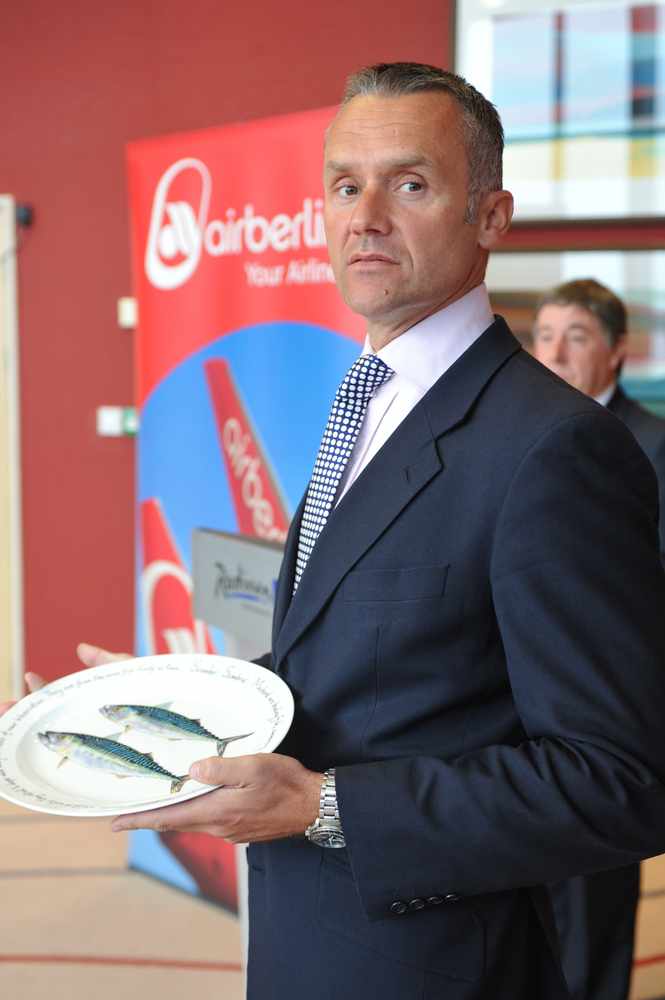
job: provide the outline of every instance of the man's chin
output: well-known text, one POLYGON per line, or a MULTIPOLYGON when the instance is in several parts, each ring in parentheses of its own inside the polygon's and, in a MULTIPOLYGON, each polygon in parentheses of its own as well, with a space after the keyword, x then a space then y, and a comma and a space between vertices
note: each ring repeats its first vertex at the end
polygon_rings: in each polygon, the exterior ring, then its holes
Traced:
POLYGON ((359 287, 359 283, 355 283, 351 286, 340 287, 340 291, 346 303, 352 311, 362 316, 369 321, 383 317, 393 311, 396 307, 394 290, 385 283, 376 282, 368 283, 359 287))
POLYGON ((566 379, 569 385, 586 395, 593 395, 588 385, 572 379, 566 379))

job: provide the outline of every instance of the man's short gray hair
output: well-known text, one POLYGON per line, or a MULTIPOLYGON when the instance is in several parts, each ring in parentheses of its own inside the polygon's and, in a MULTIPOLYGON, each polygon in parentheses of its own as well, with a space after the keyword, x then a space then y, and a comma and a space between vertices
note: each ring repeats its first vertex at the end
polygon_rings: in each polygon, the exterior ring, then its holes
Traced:
POLYGON ((358 96, 374 95, 396 97, 418 92, 438 91, 449 94, 461 106, 463 135, 466 148, 469 174, 469 187, 466 217, 467 222, 474 222, 480 200, 487 192, 502 190, 502 160, 504 135, 500 117, 494 105, 461 76, 427 64, 399 62, 378 64, 361 69, 348 78, 342 101, 342 107, 358 96))

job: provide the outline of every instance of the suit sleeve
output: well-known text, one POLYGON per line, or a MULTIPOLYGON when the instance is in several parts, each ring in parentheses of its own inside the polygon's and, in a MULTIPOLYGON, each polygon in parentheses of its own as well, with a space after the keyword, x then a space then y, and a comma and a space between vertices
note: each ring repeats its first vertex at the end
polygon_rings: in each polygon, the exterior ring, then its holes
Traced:
POLYGON ((450 894, 469 895, 513 889, 618 866, 665 851, 665 579, 658 554, 654 471, 625 428, 601 411, 567 418, 533 444, 517 468, 496 523, 491 563, 491 588, 514 702, 526 739, 518 745, 492 745, 450 760, 422 757, 338 768, 337 781, 340 810, 358 890, 369 918, 386 917, 392 900, 450 894))

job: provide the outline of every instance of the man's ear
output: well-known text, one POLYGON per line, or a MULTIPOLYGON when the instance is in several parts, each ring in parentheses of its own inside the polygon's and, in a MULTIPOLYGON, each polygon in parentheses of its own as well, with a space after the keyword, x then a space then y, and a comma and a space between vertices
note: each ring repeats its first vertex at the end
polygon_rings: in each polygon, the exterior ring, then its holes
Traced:
POLYGON ((514 208, 513 195, 508 191, 502 190, 487 193, 483 198, 480 204, 478 214, 478 243, 481 248, 488 250, 493 249, 496 245, 506 234, 510 226, 514 208))
POLYGON ((613 347, 610 356, 610 367, 614 372, 618 372, 624 362, 628 352, 628 339, 627 335, 622 335, 613 347))

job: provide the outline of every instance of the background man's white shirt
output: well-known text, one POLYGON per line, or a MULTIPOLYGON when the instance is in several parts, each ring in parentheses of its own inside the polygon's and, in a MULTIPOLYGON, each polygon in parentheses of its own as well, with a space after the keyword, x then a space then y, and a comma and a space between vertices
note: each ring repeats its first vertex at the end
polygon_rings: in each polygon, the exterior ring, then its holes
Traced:
POLYGON ((597 396, 594 397, 595 401, 606 407, 615 392, 617 385, 616 381, 614 381, 601 393, 597 396))

